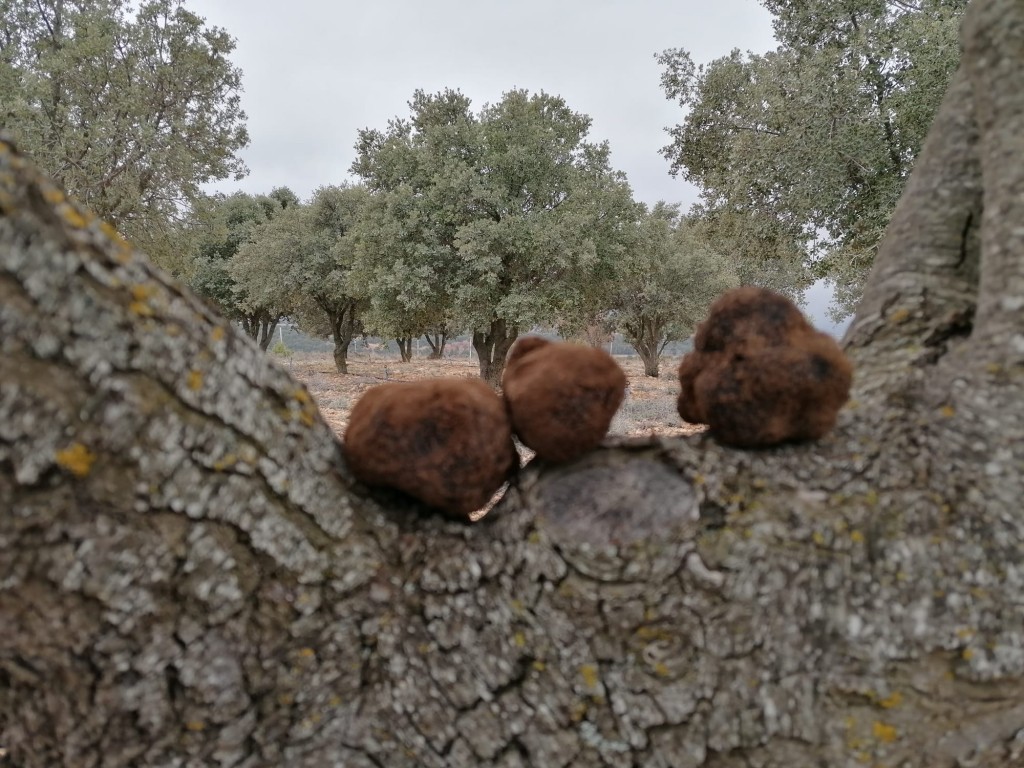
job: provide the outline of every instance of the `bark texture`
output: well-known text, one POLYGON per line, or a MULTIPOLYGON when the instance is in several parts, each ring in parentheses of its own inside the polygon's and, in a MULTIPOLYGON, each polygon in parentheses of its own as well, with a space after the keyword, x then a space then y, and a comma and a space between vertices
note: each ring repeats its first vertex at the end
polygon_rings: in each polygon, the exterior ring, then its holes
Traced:
POLYGON ((475 526, 445 521, 393 496, 368 497, 355 486, 309 394, 225 322, 61 195, 6 144, 0 145, 0 742, 17 766, 675 766, 1010 766, 1024 759, 1024 176, 1024 0, 975 0, 965 21, 965 56, 889 232, 846 345, 857 364, 854 397, 835 432, 819 443, 752 452, 724 449, 705 437, 618 443, 559 468, 527 467, 493 511, 475 526))

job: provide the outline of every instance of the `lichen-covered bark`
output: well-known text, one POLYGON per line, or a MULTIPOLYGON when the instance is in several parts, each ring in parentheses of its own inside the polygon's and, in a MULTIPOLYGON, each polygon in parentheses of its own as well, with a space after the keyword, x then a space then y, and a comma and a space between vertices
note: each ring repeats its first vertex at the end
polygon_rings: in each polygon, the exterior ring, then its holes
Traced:
POLYGON ((492 513, 473 526, 447 522, 389 494, 370 499, 352 481, 308 394, 223 321, 59 194, 3 143, 0 152, 0 743, 17 766, 802 766, 1009 766, 1024 762, 1024 312, 1023 2, 975 0, 965 26, 966 56, 890 231, 847 345, 857 361, 856 393, 834 433, 819 443, 754 452, 725 450, 708 437, 618 442, 563 468, 528 467, 492 513))

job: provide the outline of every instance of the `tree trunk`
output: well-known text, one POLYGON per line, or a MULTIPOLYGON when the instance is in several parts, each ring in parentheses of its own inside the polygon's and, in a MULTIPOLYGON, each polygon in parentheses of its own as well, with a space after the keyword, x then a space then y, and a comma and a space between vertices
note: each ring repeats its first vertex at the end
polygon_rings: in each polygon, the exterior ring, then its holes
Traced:
POLYGON ((413 354, 412 349, 413 336, 396 338, 400 354, 400 358, 402 362, 411 362, 413 354))
POLYGON ((624 326, 627 339, 634 348, 644 364, 644 372, 646 376, 658 378, 660 371, 660 356, 665 344, 663 326, 656 321, 646 317, 641 317, 635 325, 631 324, 624 326))
POLYGON ((472 527, 448 521, 388 495, 370 498, 354 483, 308 393, 203 304, 70 204, 7 146, 0 147, 0 744, 17 766, 560 766, 892 766, 1004 768, 1024 761, 1024 342, 1024 38, 1021 0, 975 0, 965 21, 965 56, 895 215, 846 342, 857 366, 854 397, 833 434, 815 443, 746 452, 722 448, 708 435, 614 443, 564 467, 526 467, 498 506, 472 527))
POLYGON ((337 372, 341 374, 347 374, 347 357, 349 348, 359 329, 356 311, 356 305, 354 301, 349 301, 340 304, 332 309, 330 318, 334 343, 333 355, 337 372))
POLYGON ((518 336, 518 330, 515 326, 509 327, 504 319, 494 318, 486 332, 474 331, 472 339, 473 346, 478 355, 480 378, 487 382, 496 388, 500 387, 505 365, 505 359, 508 351, 518 336))
POLYGON ((243 314, 242 321, 243 330, 264 352, 268 349, 279 321, 281 317, 271 317, 268 313, 262 311, 243 314))
POLYGON ((259 342, 259 346, 263 351, 267 351, 273 339, 274 333, 278 325, 279 318, 267 319, 262 325, 259 342))
POLYGON ((435 332, 423 334, 431 350, 429 357, 430 360, 438 360, 443 358, 447 339, 447 331, 435 332))

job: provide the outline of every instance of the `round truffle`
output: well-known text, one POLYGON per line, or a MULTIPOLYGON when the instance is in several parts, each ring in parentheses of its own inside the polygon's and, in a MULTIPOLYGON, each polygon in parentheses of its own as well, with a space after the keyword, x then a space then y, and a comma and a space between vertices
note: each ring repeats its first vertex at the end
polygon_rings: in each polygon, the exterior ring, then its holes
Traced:
POLYGON ((715 439, 725 444, 746 448, 770 446, 789 441, 819 439, 833 428, 839 410, 848 398, 852 379, 852 365, 833 338, 812 328, 790 299, 765 289, 746 287, 726 293, 712 305, 708 316, 695 335, 694 351, 684 357, 679 369, 680 389, 678 412, 686 422, 708 424, 715 439))
POLYGON ((503 390, 513 430, 524 444, 536 452, 542 460, 555 463, 568 462, 597 447, 603 439, 624 396, 627 380, 623 371, 609 354, 602 350, 568 343, 552 342, 539 337, 523 337, 509 351, 503 379, 503 390))
POLYGON ((518 457, 511 435, 509 420, 502 399, 481 380, 447 378, 385 384, 369 389, 353 407, 344 439, 343 453, 355 477, 368 486, 395 488, 453 517, 467 520, 470 513, 483 507, 518 466, 518 457))

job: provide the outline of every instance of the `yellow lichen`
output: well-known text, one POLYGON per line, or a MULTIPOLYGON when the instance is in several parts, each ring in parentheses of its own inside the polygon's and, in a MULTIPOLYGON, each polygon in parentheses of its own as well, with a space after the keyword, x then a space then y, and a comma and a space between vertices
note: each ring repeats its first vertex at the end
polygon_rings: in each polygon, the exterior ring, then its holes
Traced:
POLYGON ((895 727, 880 721, 875 721, 872 725, 872 733, 877 740, 883 743, 892 743, 897 740, 899 736, 898 731, 895 727))
POLYGON ((595 665, 585 664, 580 666, 579 671, 584 683, 587 688, 592 689, 598 685, 599 679, 598 671, 595 665))
POLYGON ((535 660, 532 664, 533 669, 539 672, 544 671, 546 667, 546 663, 541 660, 535 660))
POLYGON ((44 200, 51 205, 57 205, 65 201, 65 196, 60 190, 55 187, 46 186, 42 191, 42 195, 44 200))
POLYGON ((939 409, 939 414, 944 418, 951 418, 955 416, 956 412, 955 408, 950 405, 946 405, 939 409))
POLYGON ((79 229, 86 227, 89 221, 79 210, 72 206, 67 205, 62 207, 61 214, 65 221, 74 228, 79 229))
POLYGON ((225 336, 225 332, 223 328, 219 326, 212 328, 210 336, 213 342, 218 342, 222 340, 225 336))
POLYGON ((970 648, 964 648, 961 654, 962 658, 966 661, 970 661, 974 655, 974 651, 970 648))
POLYGON ((228 453, 220 459, 214 462, 212 466, 215 471, 221 471, 235 465, 237 458, 234 454, 228 453))
POLYGON ((825 538, 822 532, 818 531, 813 531, 812 538, 815 544, 819 546, 825 546, 826 542, 825 538))
POLYGON ((80 443, 74 443, 68 447, 57 452, 55 458, 58 465, 80 478, 85 477, 90 471, 96 457, 87 447, 80 443))
POLYGON ((190 390, 197 391, 202 387, 203 381, 203 374, 197 370, 191 370, 187 375, 187 385, 190 390))
POLYGON ((665 663, 661 662, 656 662, 653 666, 654 671, 658 676, 665 677, 669 676, 670 672, 669 667, 665 663))
POLYGON ((155 292, 155 287, 147 284, 134 284, 130 290, 133 300, 128 307, 133 314, 144 317, 148 317, 153 316, 154 312, 148 301, 155 292))
POLYGON ((911 317, 911 312, 904 307, 893 312, 889 316, 889 318, 893 323, 900 324, 907 321, 911 317))
POLYGON ((570 712, 570 718, 572 722, 577 723, 581 721, 587 713, 588 707, 586 701, 578 700, 572 706, 570 712))
POLYGON ((139 301, 132 301, 129 306, 129 310, 134 314, 143 317, 150 317, 154 315, 153 309, 146 303, 139 301))
POLYGON ((850 532, 850 537, 853 542, 859 544, 864 542, 864 536, 862 532, 858 530, 854 530, 850 532))
POLYGON ((193 732, 201 732, 205 730, 206 726, 204 722, 196 720, 192 720, 185 723, 186 730, 193 732))
POLYGON ((513 640, 515 646, 519 648, 525 647, 526 643, 526 637, 522 631, 514 633, 513 640))
POLYGON ((334 695, 328 701, 328 705, 331 707, 337 707, 341 705, 343 700, 340 696, 334 695))
POLYGON ((902 694, 898 691, 894 691, 888 696, 878 701, 878 705, 884 709, 892 709, 901 705, 902 701, 902 694))
POLYGON ((310 659, 316 657, 316 652, 313 648, 307 647, 299 649, 298 653, 299 657, 303 659, 310 659))

